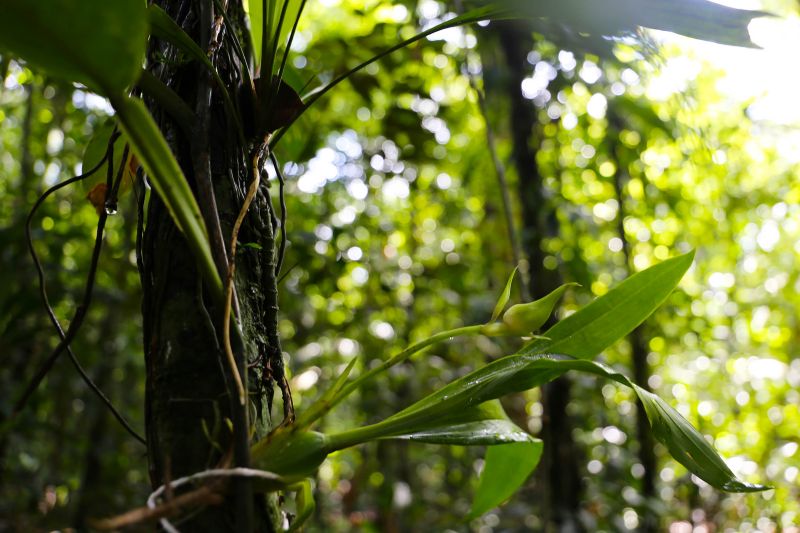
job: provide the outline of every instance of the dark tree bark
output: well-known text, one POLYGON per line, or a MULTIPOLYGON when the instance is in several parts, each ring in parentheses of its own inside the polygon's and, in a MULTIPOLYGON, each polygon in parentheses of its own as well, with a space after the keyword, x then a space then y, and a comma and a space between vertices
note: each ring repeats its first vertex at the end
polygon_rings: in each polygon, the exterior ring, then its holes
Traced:
MULTIPOLYGON (((522 246, 529 261, 530 289, 532 299, 541 298, 559 286, 561 281, 558 271, 544 268, 545 253, 542 248, 543 239, 557 226, 554 210, 548 204, 536 159, 536 142, 534 130, 538 122, 536 110, 531 102, 523 97, 520 87, 523 79, 529 75, 531 66, 526 59, 534 44, 531 31, 518 23, 509 22, 497 24, 497 33, 508 68, 507 93, 510 103, 510 121, 513 159, 518 178, 518 189, 522 212, 522 246)), ((540 469, 546 481, 541 509, 546 530, 577 532, 584 529, 579 519, 581 491, 580 462, 577 448, 572 437, 573 426, 566 411, 570 398, 570 381, 564 376, 542 387, 543 419, 541 435, 545 445, 540 469)))
MULTIPOLYGON (((184 238, 159 198, 153 194, 146 209, 146 222, 140 242, 140 271, 144 294, 143 307, 146 368, 146 418, 150 477, 153 486, 219 465, 231 449, 235 466, 248 466, 247 410, 239 408, 222 345, 222 309, 212 301, 184 238), (228 430, 227 418, 234 424, 233 434, 228 430)), ((179 53, 168 44, 152 41, 148 56, 148 68, 195 110, 197 123, 189 136, 153 101, 148 104, 199 201, 221 275, 225 280, 225 244, 230 241, 231 229, 252 177, 249 162, 254 145, 242 146, 232 118, 224 110, 219 89, 212 86, 208 72, 195 62, 183 62, 179 53)), ((275 264, 274 229, 267 183, 263 183, 246 217, 238 241, 257 243, 258 247, 240 247, 236 259, 236 292, 243 333, 244 362, 255 362, 266 354, 281 354, 277 333, 277 290, 274 273, 275 264)), ((182 526, 186 531, 273 530, 277 511, 257 503, 253 519, 254 499, 247 480, 232 481, 227 505, 207 509, 182 526)), ((209 47, 213 19, 212 0, 163 0, 157 3, 206 51, 209 47)), ((224 38, 211 58, 233 95, 241 84, 239 65, 228 42, 224 38)), ((247 40, 241 0, 228 2, 228 15, 239 27, 222 30, 237 32, 239 37, 247 40)), ((240 362, 239 371, 247 385, 247 367, 240 362)), ((269 376, 254 376, 259 382, 268 381, 269 376)), ((271 383, 265 387, 271 403, 271 383)))

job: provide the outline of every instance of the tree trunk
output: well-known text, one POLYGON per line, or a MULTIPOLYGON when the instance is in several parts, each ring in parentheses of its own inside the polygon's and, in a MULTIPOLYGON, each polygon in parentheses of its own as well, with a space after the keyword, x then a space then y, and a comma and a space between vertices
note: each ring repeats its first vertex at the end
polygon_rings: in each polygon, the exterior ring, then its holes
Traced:
MULTIPOLYGON (((154 486, 222 464, 232 453, 234 466, 247 466, 249 453, 247 409, 240 409, 223 349, 222 322, 223 310, 213 303, 182 233, 177 229, 162 201, 153 193, 142 217, 146 220, 139 246, 139 264, 144 296, 143 306, 146 371, 146 418, 150 479, 154 486)), ((196 123, 190 137, 154 102, 147 102, 197 198, 206 223, 222 279, 226 276, 225 246, 230 242, 231 229, 252 178, 248 161, 254 146, 241 146, 233 118, 226 115, 219 89, 212 86, 208 72, 196 62, 184 62, 173 46, 157 41, 151 42, 147 67, 196 111, 196 123)), ((263 184, 252 205, 237 239, 242 243, 254 243, 258 246, 238 248, 235 284, 243 336, 244 363, 260 361, 266 354, 281 354, 277 333, 277 289, 274 273, 274 226, 267 186, 263 184)), ((225 505, 207 508, 181 526, 186 531, 274 531, 279 512, 254 499, 247 480, 232 481, 225 505)), ((213 0, 160 0, 159 5, 205 50, 209 50, 213 0)), ((211 57, 232 95, 241 84, 239 65, 227 40, 222 39, 211 57)), ((228 16, 239 28, 223 28, 247 40, 241 0, 228 2, 228 16)), ((271 404, 271 376, 256 376, 264 388, 271 404)), ((247 365, 240 362, 239 371, 247 385, 247 365)), ((255 398, 256 408, 261 415, 261 403, 255 398)))
MULTIPOLYGON (((528 76, 531 66, 526 59, 534 44, 531 31, 516 22, 497 24, 497 31, 509 71, 507 90, 510 105, 512 153, 518 178, 518 186, 522 210, 522 245, 529 262, 530 290, 532 299, 542 298, 561 284, 559 272, 545 268, 542 242, 551 227, 557 227, 553 210, 549 207, 544 196, 544 186, 537 166, 534 130, 537 120, 536 111, 532 103, 523 97, 520 87, 524 78, 528 76)), ((566 411, 570 398, 570 381, 564 376, 542 387, 543 419, 541 435, 545 443, 541 467, 546 483, 541 507, 545 529, 569 532, 584 531, 578 516, 580 510, 581 482, 578 454, 572 435, 572 424, 566 411)))
MULTIPOLYGON (((657 467, 654 447, 655 443, 649 421, 641 401, 637 397, 636 420, 636 430, 639 449, 638 453, 639 461, 642 466, 642 474, 640 490, 643 501, 638 511, 642 518, 639 531, 643 533, 655 533, 658 529, 658 517, 653 508, 656 491, 655 483, 657 467)), ((624 220, 626 216, 626 207, 624 191, 625 162, 620 155, 619 135, 623 128, 622 118, 616 114, 612 108, 609 112, 609 129, 606 137, 610 140, 609 154, 613 155, 618 170, 614 177, 615 194, 618 203, 617 226, 618 236, 621 240, 628 275, 634 273, 633 261, 629 242, 624 227, 624 220)), ((650 392, 649 379, 652 373, 647 358, 648 351, 644 333, 645 324, 643 323, 631 332, 628 338, 631 348, 631 360, 634 382, 650 392)))

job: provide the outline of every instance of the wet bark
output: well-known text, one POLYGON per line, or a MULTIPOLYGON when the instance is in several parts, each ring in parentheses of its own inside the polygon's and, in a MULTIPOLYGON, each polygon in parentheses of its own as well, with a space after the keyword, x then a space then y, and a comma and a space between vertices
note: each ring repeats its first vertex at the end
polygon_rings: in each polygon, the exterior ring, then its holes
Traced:
MULTIPOLYGON (((222 309, 213 303, 186 243, 160 199, 154 193, 142 214, 146 221, 141 237, 139 262, 143 291, 144 340, 146 367, 146 419, 150 476, 153 486, 219 465, 224 455, 233 450, 233 465, 248 466, 248 430, 247 410, 239 409, 222 346, 222 309), (233 434, 226 420, 233 421, 233 434)), ((252 176, 248 162, 254 146, 241 146, 232 118, 224 110, 220 91, 212 86, 207 72, 195 62, 182 62, 182 55, 170 45, 157 41, 151 42, 147 67, 195 110, 197 123, 189 136, 154 102, 147 102, 195 194, 208 179, 211 185, 199 201, 210 236, 217 234, 215 219, 218 213, 222 239, 216 239, 215 258, 223 271, 225 251, 219 249, 221 242, 229 242, 233 222, 240 209, 252 176)), ((277 336, 277 291, 274 274, 274 231, 269 202, 267 184, 262 184, 238 236, 239 243, 253 243, 257 246, 239 248, 235 284, 242 326, 244 362, 254 362, 267 353, 281 352, 277 336)), ((277 509, 267 509, 262 498, 253 498, 247 480, 234 481, 225 506, 206 509, 181 526, 185 531, 273 531, 277 509)), ((158 3, 204 50, 208 49, 213 1, 165 0, 158 3)), ((240 84, 238 63, 225 40, 212 58, 232 95, 240 84)), ((241 1, 228 2, 228 15, 244 29, 241 1)), ((247 384, 247 367, 242 364, 238 370, 247 384)), ((256 381, 269 381, 254 375, 249 389, 254 390, 256 381)))

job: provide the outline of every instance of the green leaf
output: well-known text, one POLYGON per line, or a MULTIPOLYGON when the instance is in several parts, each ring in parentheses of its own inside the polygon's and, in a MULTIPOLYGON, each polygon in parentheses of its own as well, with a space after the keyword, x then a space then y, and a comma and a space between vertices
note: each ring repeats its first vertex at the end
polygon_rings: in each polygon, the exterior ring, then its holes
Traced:
POLYGON ((145 2, 141 0, 50 0, 46 2, 31 0, 6 0, 2 5, 4 14, 0 19, 0 49, 6 50, 54 76, 69 82, 79 82, 106 96, 122 92, 137 79, 144 57, 148 31, 145 2))
POLYGON ((462 445, 499 445, 514 442, 536 442, 534 438, 511 421, 506 414, 499 400, 493 400, 465 409, 457 410, 450 413, 430 424, 426 424, 405 433, 391 436, 386 438, 406 439, 435 444, 462 445))
MULTIPOLYGON (((82 169, 91 169, 101 161, 104 157, 108 147, 108 143, 116 125, 116 120, 112 117, 107 120, 95 129, 91 138, 84 151, 82 162, 82 169)), ((93 177, 82 181, 83 186, 87 191, 98 183, 106 181, 106 176, 108 163, 106 162, 100 166, 93 177)), ((114 144, 114 156, 113 169, 118 168, 121 162, 124 147, 127 141, 126 135, 122 134, 117 139, 114 144)))
MULTIPOLYGON (((261 64, 262 50, 262 39, 263 19, 262 0, 244 0, 244 6, 250 20, 250 32, 253 44, 253 49, 257 64, 261 64)), ((277 28, 281 11, 286 4, 286 10, 285 17, 277 41, 281 45, 285 43, 294 21, 300 12, 301 0, 285 0, 276 2, 275 8, 273 10, 273 17, 271 28, 277 28)), ((273 47, 274 39, 269 39, 270 47, 273 47)), ((273 64, 277 58, 273 57, 273 64)))
POLYGON ((470 512, 467 519, 471 520, 498 506, 510 498, 529 476, 539 463, 543 449, 542 441, 535 439, 529 442, 520 442, 491 447, 487 450, 484 467, 470 512))
POLYGON ((340 83, 371 64, 390 54, 425 38, 439 31, 475 22, 486 20, 499 20, 517 18, 514 14, 514 8, 506 5, 490 4, 472 10, 427 29, 381 52, 338 76, 326 85, 318 90, 307 96, 307 100, 304 102, 305 106, 282 131, 277 133, 272 143, 272 147, 276 145, 286 129, 306 111, 310 106, 340 83))
POLYGON ((604 36, 633 36, 640 27, 669 31, 698 39, 736 46, 754 47, 748 32, 748 25, 753 18, 770 15, 762 11, 741 10, 705 0, 548 0, 533 2, 519 2, 515 0, 497 0, 489 3, 480 0, 467 2, 467 6, 503 6, 520 18, 530 18, 537 22, 536 29, 557 44, 571 44, 564 42, 565 38, 573 38, 581 34, 597 38, 604 36))
POLYGON ((645 404, 648 417, 654 429, 654 436, 666 446, 675 459, 696 475, 718 489, 733 492, 747 492, 764 490, 769 487, 745 483, 737 479, 711 446, 681 415, 658 397, 634 385, 627 377, 596 362, 561 355, 519 354, 497 360, 449 384, 397 414, 377 424, 357 430, 379 436, 398 434, 446 420, 449 413, 456 413, 511 393, 524 391, 551 381, 569 370, 575 370, 607 378, 634 389, 645 404))
POLYGON ((490 323, 496 321, 502 312, 508 302, 513 281, 519 267, 515 267, 509 277, 503 291, 500 296, 493 311, 490 323))
POLYGON ((671 455, 680 463, 693 473, 713 486, 729 492, 754 492, 764 490, 770 487, 742 482, 736 478, 722 459, 688 421, 660 398, 636 385, 632 384, 645 409, 652 426, 654 436, 667 447, 671 455))
POLYGON ((512 422, 507 420, 483 420, 471 422, 434 426, 428 429, 423 429, 386 438, 399 439, 404 439, 434 444, 473 446, 474 445, 503 445, 512 442, 528 442, 536 440, 512 422))
POLYGON ((123 97, 111 97, 112 104, 117 112, 118 120, 146 171, 150 181, 165 204, 179 229, 183 232, 215 299, 221 302, 223 297, 222 282, 213 260, 205 227, 200 211, 192 192, 179 166, 157 126, 140 100, 123 97))
POLYGON ((358 358, 353 356, 343 371, 331 387, 327 390, 296 419, 295 426, 301 429, 305 429, 311 425, 320 418, 330 411, 335 404, 335 398, 345 385, 350 374, 358 358))
POLYGON ((519 351, 524 354, 543 353, 561 353, 583 359, 592 358, 621 338, 629 333, 659 307, 676 286, 691 264, 695 253, 690 253, 667 260, 630 277, 604 295, 559 322, 542 335, 548 339, 536 339, 519 351))

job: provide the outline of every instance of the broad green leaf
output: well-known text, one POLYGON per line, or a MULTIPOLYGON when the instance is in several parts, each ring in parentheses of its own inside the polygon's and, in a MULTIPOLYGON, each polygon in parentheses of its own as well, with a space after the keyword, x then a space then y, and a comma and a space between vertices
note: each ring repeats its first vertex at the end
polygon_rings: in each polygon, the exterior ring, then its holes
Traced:
POLYGON ((476 406, 458 410, 448 413, 431 424, 426 424, 404 433, 387 437, 392 438, 413 440, 437 444, 462 445, 493 445, 506 444, 512 442, 535 442, 534 438, 511 421, 506 414, 499 400, 495 399, 476 406))
POLYGON ((497 0, 489 3, 479 0, 467 1, 467 6, 505 6, 518 17, 534 19, 537 30, 556 43, 564 45, 564 38, 582 35, 598 38, 604 36, 633 36, 640 27, 669 31, 698 39, 736 46, 754 47, 748 32, 748 25, 753 18, 769 15, 765 12, 737 9, 706 0, 547 0, 535 2, 519 2, 515 0, 497 0))
POLYGON ((519 354, 497 360, 453 382, 397 414, 379 423, 331 435, 324 435, 308 432, 309 438, 295 442, 291 434, 286 435, 281 444, 259 443, 254 447, 253 456, 263 463, 262 467, 283 474, 309 471, 316 467, 328 453, 372 440, 390 438, 414 438, 428 442, 468 444, 507 442, 516 438, 530 442, 530 438, 497 412, 496 399, 504 395, 529 389, 551 381, 571 369, 600 376, 632 388, 643 402, 656 439, 666 446, 675 459, 693 473, 717 489, 732 492, 755 492, 769 487, 739 481, 715 450, 691 424, 659 397, 636 386, 625 376, 596 362, 563 356, 538 354, 532 355, 519 354))
POLYGON ((695 253, 690 253, 664 261, 628 278, 607 293, 556 324, 542 335, 547 339, 537 339, 526 346, 519 352, 524 354, 543 353, 563 353, 577 358, 586 359, 592 358, 621 338, 628 334, 658 308, 677 285, 691 264, 695 253))
POLYGON ((140 100, 123 97, 114 97, 111 102, 117 112, 119 122, 134 150, 138 154, 150 180, 160 197, 167 207, 178 228, 183 232, 215 299, 222 300, 222 283, 213 260, 204 223, 198 206, 190 188, 179 166, 157 126, 140 100))
POLYGON ((497 360, 451 383, 390 418, 361 430, 369 430, 375 433, 396 434, 445 420, 449 413, 456 413, 511 393, 524 391, 551 381, 569 370, 575 370, 604 377, 633 388, 645 404, 651 404, 646 410, 656 438, 668 448, 675 459, 697 476, 720 490, 735 492, 744 492, 764 490, 764 486, 745 483, 737 479, 710 445, 680 414, 658 397, 637 387, 623 375, 595 362, 563 356, 536 354, 532 355, 518 354, 497 360))
POLYGON ((0 21, 0 49, 8 50, 14 55, 60 79, 82 83, 106 96, 121 93, 137 79, 144 57, 148 31, 145 2, 141 0, 51 0, 47 1, 23 0, 7 0, 2 3, 3 11, 0 21))
POLYGON ((515 275, 519 267, 515 267, 510 275, 504 288, 496 304, 491 317, 490 322, 494 322, 499 317, 509 300, 511 289, 515 275))
POLYGON ((512 422, 507 420, 481 420, 479 421, 442 425, 389 437, 393 439, 404 439, 435 444, 472 446, 477 445, 502 445, 517 442, 530 442, 536 440, 512 422))
POLYGON ((529 442, 521 442, 489 447, 486 454, 484 466, 470 512, 467 519, 472 519, 480 516, 508 500, 525 481, 537 466, 541 457, 543 449, 542 441, 535 439, 529 442))
POLYGON ((483 403, 445 412, 439 412, 434 416, 427 416, 395 420, 391 418, 379 423, 328 436, 328 445, 332 451, 374 440, 385 439, 405 439, 437 444, 460 445, 499 445, 515 442, 532 442, 537 440, 509 420, 499 401, 494 399, 483 403))
POLYGON ((752 492, 764 490, 769 487, 742 482, 736 478, 722 459, 688 421, 660 398, 632 383, 632 385, 644 407, 653 429, 654 436, 667 447, 673 457, 693 473, 713 486, 729 492, 752 492))

